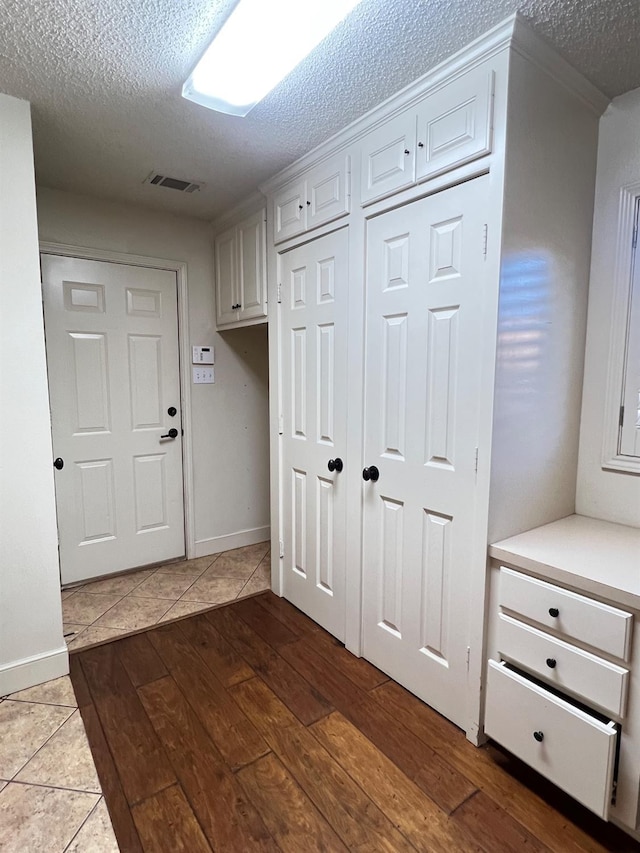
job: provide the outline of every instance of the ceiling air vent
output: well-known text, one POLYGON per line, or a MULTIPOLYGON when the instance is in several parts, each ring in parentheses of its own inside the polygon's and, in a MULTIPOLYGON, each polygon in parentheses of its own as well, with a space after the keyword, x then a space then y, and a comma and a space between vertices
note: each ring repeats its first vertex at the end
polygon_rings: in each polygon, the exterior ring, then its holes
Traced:
POLYGON ((156 172, 152 172, 142 183, 148 183, 157 186, 165 187, 187 193, 192 193, 199 190, 204 186, 204 182, 200 181, 188 181, 160 174, 156 172))

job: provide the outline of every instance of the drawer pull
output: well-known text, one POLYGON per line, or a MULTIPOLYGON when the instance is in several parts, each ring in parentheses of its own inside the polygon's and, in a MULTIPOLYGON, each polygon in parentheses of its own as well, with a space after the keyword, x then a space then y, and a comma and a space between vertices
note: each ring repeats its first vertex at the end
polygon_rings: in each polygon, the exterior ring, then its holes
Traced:
POLYGON ((550 616, 554 617, 554 618, 559 616, 559 609, 554 607, 550 607, 548 612, 550 616))
POLYGON ((547 658, 546 661, 546 665, 550 668, 555 668, 557 663, 555 658, 547 658))
POLYGON ((544 735, 542 731, 535 731, 533 734, 534 739, 538 742, 542 742, 544 738, 544 735))

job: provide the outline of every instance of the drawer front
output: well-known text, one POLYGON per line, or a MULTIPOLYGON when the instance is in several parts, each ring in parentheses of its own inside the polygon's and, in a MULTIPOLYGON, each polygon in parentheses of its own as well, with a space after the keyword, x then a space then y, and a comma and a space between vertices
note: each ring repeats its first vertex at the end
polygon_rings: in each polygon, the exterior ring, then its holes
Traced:
POLYGON ((525 617, 557 632, 624 660, 629 660, 633 615, 597 601, 572 592, 505 567, 500 567, 499 604, 502 608, 525 617))
POLYGON ((365 137, 362 143, 361 201, 363 205, 396 192, 415 183, 416 142, 416 112, 410 111, 396 117, 365 137))
POLYGON ((416 168, 417 181, 423 181, 490 153, 492 145, 492 116, 494 81, 494 72, 480 69, 457 79, 427 98, 419 107, 418 120, 418 146, 416 168))
POLYGON ((301 180, 287 185, 274 197, 274 242, 277 243, 303 232, 306 227, 306 202, 305 181, 301 180))
POLYGON ((498 622, 498 650, 503 657, 537 675, 559 690, 565 691, 620 718, 624 716, 629 674, 627 670, 515 620, 504 614, 500 614, 498 622))
POLYGON ((348 214, 350 201, 349 179, 350 175, 350 158, 340 155, 312 170, 307 177, 307 231, 313 228, 348 214))
POLYGON ((617 734, 612 724, 606 725, 505 668, 503 664, 489 661, 486 702, 485 733, 602 818, 607 819, 610 806, 617 734))

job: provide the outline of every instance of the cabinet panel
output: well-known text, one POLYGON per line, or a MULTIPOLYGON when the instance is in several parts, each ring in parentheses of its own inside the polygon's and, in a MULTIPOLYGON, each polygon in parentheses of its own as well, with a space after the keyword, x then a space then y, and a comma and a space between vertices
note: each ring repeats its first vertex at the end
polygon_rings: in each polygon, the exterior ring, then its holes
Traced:
POLYGON ((557 689, 576 696, 588 704, 593 704, 618 717, 624 716, 629 674, 627 670, 511 618, 500 613, 498 623, 498 651, 507 659, 539 676, 557 689))
POLYGON ((489 661, 485 729, 488 735, 601 817, 607 819, 610 807, 617 733, 613 723, 605 724, 494 661, 489 661))
POLYGON ((365 137, 362 144, 362 168, 361 201, 363 205, 409 186, 415 182, 415 173, 416 153, 415 149, 416 127, 416 113, 411 111, 396 117, 365 137))
POLYGON ((418 181, 423 181, 491 152, 491 113, 493 101, 494 73, 484 71, 467 74, 431 95, 419 106, 418 113, 416 176, 418 181))
POLYGON ((260 211, 239 225, 237 229, 238 247, 238 303, 240 304, 239 319, 244 320, 263 316, 267 314, 266 297, 266 259, 265 246, 266 242, 265 225, 265 211, 260 211))
POLYGON ((306 183, 303 179, 289 184, 280 191, 274 198, 274 241, 277 243, 303 232, 306 227, 306 183))
POLYGON ((216 292, 216 308, 217 324, 233 323, 237 318, 237 310, 232 307, 236 304, 237 251, 236 246, 236 236, 235 227, 216 237, 215 243, 215 270, 216 292))
POLYGON ((349 210, 350 201, 349 184, 349 158, 341 155, 314 169, 309 175, 307 181, 307 213, 306 226, 308 230, 347 214, 349 210))

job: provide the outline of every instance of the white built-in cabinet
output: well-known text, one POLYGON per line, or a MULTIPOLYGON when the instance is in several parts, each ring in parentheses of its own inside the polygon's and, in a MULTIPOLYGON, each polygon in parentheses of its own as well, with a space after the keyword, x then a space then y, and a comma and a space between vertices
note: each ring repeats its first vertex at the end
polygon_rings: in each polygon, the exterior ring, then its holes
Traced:
POLYGON ((267 314, 266 249, 266 211, 262 208, 216 236, 214 241, 216 310, 217 327, 242 326, 265 321, 267 314))
POLYGON ((535 36, 516 15, 266 183, 269 311, 273 587, 339 638, 465 730, 473 743, 482 740, 487 543, 566 517, 574 511, 580 406, 598 122, 607 100, 535 36))

